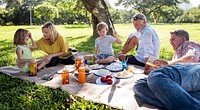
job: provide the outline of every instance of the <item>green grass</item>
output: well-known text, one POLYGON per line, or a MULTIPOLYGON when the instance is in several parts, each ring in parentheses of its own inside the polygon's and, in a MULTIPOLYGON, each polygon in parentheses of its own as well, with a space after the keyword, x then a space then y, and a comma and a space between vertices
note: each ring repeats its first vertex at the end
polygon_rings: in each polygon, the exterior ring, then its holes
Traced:
MULTIPOLYGON (((91 102, 86 101, 80 98, 76 98, 75 97, 76 101, 72 100, 68 93, 64 92, 59 89, 50 89, 50 88, 23 81, 20 79, 14 78, 6 75, 0 74, 0 109, 83 109, 113 109, 113 108, 103 105, 91 102)), ((0 26, 0 66, 16 65, 16 58, 15 47, 13 44, 13 36, 15 32, 19 28, 24 28, 29 30, 32 34, 34 39, 37 40, 43 36, 41 30, 41 26, 0 26)), ((59 32, 67 41, 71 47, 76 47, 80 51, 84 51, 92 53, 94 49, 94 41, 95 39, 91 37, 92 33, 92 27, 88 26, 81 26, 57 25, 56 27, 59 32)), ((161 45, 160 58, 170 60, 173 54, 172 46, 169 43, 170 31, 180 28, 188 31, 190 35, 190 39, 195 41, 200 42, 200 24, 151 24, 157 31, 160 37, 161 45)), ((124 44, 128 36, 134 29, 133 24, 121 24, 119 25, 115 25, 116 30, 124 44)), ((32 53, 34 58, 38 58, 42 57, 46 54, 40 51, 36 51, 32 53)), ((113 48, 116 54, 121 51, 123 45, 118 45, 114 44, 113 48)))

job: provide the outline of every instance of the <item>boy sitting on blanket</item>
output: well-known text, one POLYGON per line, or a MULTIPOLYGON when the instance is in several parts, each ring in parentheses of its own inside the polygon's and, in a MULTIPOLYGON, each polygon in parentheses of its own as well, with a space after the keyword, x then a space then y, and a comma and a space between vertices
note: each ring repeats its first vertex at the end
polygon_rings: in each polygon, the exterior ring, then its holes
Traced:
MULTIPOLYGON (((122 42, 118 36, 116 31, 114 31, 114 37, 110 35, 106 35, 108 31, 108 25, 106 23, 102 22, 101 22, 97 25, 97 29, 99 36, 95 41, 95 48, 94 55, 96 60, 95 62, 99 64, 107 64, 113 62, 115 60, 114 55, 113 49, 112 46, 113 43, 121 44, 122 42)), ((84 56, 84 60, 86 60, 86 63, 90 63, 87 61, 89 61, 93 58, 90 56, 84 56)))

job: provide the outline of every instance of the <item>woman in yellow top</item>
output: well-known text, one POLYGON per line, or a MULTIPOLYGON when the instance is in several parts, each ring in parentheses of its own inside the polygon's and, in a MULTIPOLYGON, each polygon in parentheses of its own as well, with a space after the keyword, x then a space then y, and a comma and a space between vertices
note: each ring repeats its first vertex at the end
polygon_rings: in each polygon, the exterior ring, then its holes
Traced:
POLYGON ((65 40, 58 32, 53 24, 54 23, 48 22, 47 23, 46 22, 42 28, 43 36, 43 37, 36 42, 38 48, 48 54, 47 56, 46 56, 41 60, 46 61, 47 67, 55 66, 60 62, 64 64, 75 64, 74 57, 72 56, 66 59, 60 59, 59 57, 67 55, 69 47, 69 46, 67 42, 65 42, 65 40))

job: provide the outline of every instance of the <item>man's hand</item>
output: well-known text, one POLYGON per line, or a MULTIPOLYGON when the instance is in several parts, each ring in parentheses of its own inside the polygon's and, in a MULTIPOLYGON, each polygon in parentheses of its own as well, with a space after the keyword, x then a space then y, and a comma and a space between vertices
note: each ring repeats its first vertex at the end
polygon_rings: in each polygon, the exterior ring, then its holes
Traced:
POLYGON ((165 66, 168 65, 168 62, 164 60, 158 59, 154 61, 154 64, 159 67, 165 66))
POLYGON ((122 61, 122 60, 126 60, 126 58, 127 54, 120 54, 119 56, 119 60, 122 61))

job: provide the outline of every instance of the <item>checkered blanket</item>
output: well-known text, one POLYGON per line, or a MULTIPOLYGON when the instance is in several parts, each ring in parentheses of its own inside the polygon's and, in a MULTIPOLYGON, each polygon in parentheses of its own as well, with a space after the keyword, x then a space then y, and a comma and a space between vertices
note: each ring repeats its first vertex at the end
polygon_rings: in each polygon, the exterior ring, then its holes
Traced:
MULTIPOLYGON (((67 65, 59 64, 58 66, 43 69, 38 72, 37 76, 31 77, 30 78, 28 73, 19 73, 19 71, 18 67, 14 66, 10 66, 0 67, 0 72, 4 73, 5 74, 17 77, 22 79, 25 80, 53 88, 60 88, 65 91, 66 91, 70 94, 80 97, 85 98, 83 99, 87 100, 108 105, 114 107, 127 110, 139 110, 137 109, 144 110, 150 110, 154 109, 158 110, 158 109, 152 106, 145 104, 143 104, 138 98, 137 100, 135 96, 134 95, 133 87, 136 80, 147 77, 146 75, 139 73, 141 74, 134 74, 134 76, 130 78, 122 79, 117 79, 116 83, 112 85, 97 85, 95 80, 99 77, 98 76, 94 74, 90 74, 86 76, 87 78, 86 83, 84 84, 80 84, 78 83, 78 79, 76 74, 72 73, 69 74, 70 79, 69 80, 69 84, 62 85, 62 80, 61 75, 56 72, 61 69, 67 65), (41 79, 46 74, 51 74, 53 75, 53 79, 49 81, 41 79)), ((75 57, 83 58, 84 55, 87 55, 87 53, 81 52, 75 54, 75 57)))

